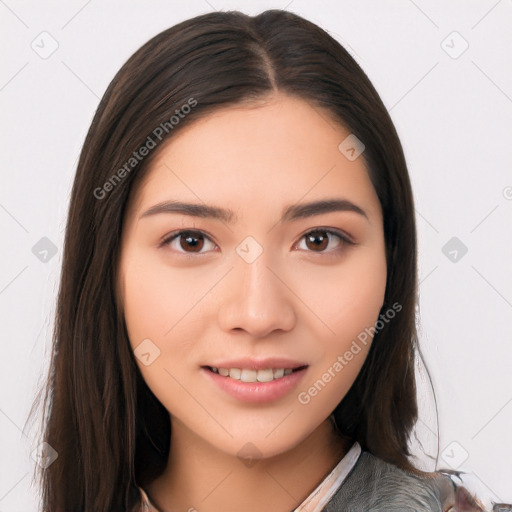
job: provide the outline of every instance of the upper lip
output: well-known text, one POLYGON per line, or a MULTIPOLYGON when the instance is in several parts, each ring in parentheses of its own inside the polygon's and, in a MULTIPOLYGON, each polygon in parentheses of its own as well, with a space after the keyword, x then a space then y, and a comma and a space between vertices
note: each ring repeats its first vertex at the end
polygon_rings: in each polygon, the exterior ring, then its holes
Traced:
POLYGON ((307 363, 285 358, 268 358, 264 359, 244 358, 232 359, 223 361, 219 361, 206 366, 217 368, 224 368, 229 369, 233 368, 257 370, 264 369, 278 369, 282 368, 287 369, 296 369, 301 367, 308 366, 307 363))

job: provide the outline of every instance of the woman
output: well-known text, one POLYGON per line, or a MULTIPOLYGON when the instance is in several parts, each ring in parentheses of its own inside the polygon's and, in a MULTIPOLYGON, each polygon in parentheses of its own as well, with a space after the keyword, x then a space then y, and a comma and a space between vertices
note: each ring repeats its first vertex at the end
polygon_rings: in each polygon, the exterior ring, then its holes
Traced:
POLYGON ((157 35, 136 52, 119 71, 102 98, 83 147, 72 192, 66 235, 50 378, 47 387, 44 441, 59 455, 41 473, 43 511, 132 511, 326 510, 484 510, 448 474, 421 472, 410 463, 408 441, 417 416, 414 362, 417 349, 415 310, 417 298, 416 237, 412 193, 401 145, 388 113, 368 78, 347 52, 321 28, 292 13, 272 10, 253 17, 237 12, 216 12, 187 20, 157 35))

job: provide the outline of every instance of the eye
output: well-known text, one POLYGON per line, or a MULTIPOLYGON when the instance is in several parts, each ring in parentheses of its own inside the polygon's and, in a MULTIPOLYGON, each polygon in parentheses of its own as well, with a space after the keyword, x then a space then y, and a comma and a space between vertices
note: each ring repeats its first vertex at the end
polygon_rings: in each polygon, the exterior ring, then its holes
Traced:
MULTIPOLYGON (((324 228, 316 228, 303 235, 300 240, 305 239, 306 249, 299 248, 308 252, 315 252, 320 254, 329 253, 336 253, 342 250, 345 245, 355 245, 355 243, 345 234, 336 230, 324 228), (333 239, 338 241, 334 248, 326 251, 325 249, 333 239)), ((201 251, 209 241, 215 249, 215 243, 203 232, 196 230, 183 230, 171 233, 163 239, 159 246, 167 246, 179 253, 184 254, 201 254, 209 250, 201 251)))
POLYGON ((182 230, 184 231, 173 232, 163 239, 160 246, 168 246, 177 251, 183 253, 201 253, 201 249, 205 246, 205 241, 210 241, 214 247, 215 245, 207 235, 201 231, 189 230, 182 230))
POLYGON ((305 239, 306 250, 307 252, 328 253, 338 252, 346 245, 355 245, 355 243, 345 234, 336 230, 321 228, 316 228, 302 236, 301 240, 305 239), (333 249, 326 251, 325 250, 329 243, 333 238, 339 240, 333 249))

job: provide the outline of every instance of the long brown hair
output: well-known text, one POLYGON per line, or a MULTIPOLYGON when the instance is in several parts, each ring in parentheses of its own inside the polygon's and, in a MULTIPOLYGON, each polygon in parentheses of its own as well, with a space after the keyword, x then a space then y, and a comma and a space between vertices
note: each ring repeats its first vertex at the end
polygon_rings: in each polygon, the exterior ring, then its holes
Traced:
POLYGON ((165 470, 171 438, 169 414, 146 385, 134 360, 116 290, 121 233, 128 199, 164 143, 184 127, 217 109, 243 103, 256 105, 275 90, 303 99, 350 130, 365 146, 363 157, 382 207, 388 274, 383 310, 398 302, 402 310, 377 333, 359 376, 333 413, 339 429, 376 456, 410 471, 415 470, 409 461, 408 440, 417 417, 414 363, 417 346, 415 311, 417 298, 416 237, 412 191, 401 143, 386 108, 363 70, 342 46, 318 26, 288 11, 270 10, 252 17, 236 11, 208 13, 182 22, 155 36, 130 57, 113 79, 100 102, 81 152, 70 199, 52 347, 51 364, 44 392, 42 439, 59 454, 50 466, 39 471, 43 512, 108 511, 132 510, 138 500, 137 484, 143 486, 165 470), (133 153, 148 144, 149 138, 158 145, 140 160, 133 153))

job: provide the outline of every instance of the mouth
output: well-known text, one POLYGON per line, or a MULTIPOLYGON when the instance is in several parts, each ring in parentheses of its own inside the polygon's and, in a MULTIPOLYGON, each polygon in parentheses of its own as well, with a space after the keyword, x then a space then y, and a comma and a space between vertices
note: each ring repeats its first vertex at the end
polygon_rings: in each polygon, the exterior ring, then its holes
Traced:
POLYGON ((293 373, 298 372, 306 368, 309 365, 304 365, 296 368, 275 368, 257 369, 259 370, 244 368, 227 368, 208 366, 202 367, 211 372, 226 378, 248 383, 254 383, 258 382, 263 383, 270 382, 281 379, 293 373))
POLYGON ((238 401, 257 404, 273 402, 286 397, 296 388, 307 373, 309 365, 285 359, 258 361, 245 359, 241 360, 226 361, 214 366, 207 365, 201 366, 201 373, 208 382, 238 401))

